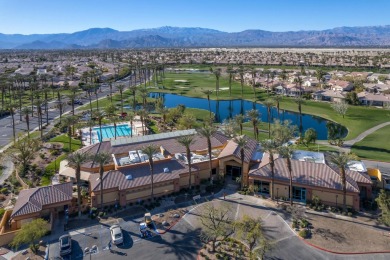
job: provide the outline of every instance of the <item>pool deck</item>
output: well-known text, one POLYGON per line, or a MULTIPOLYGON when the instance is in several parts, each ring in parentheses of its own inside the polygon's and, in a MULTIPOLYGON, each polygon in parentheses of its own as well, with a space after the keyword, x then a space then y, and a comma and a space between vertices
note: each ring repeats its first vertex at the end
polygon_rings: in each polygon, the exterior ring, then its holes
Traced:
MULTIPOLYGON (((85 128, 81 129, 83 146, 87 146, 98 143, 100 142, 98 132, 100 130, 95 130, 94 128, 99 128, 99 126, 96 126, 92 127, 91 136, 90 134, 90 130, 89 128, 85 128)), ((133 136, 141 136, 145 134, 142 130, 142 125, 140 121, 134 121, 132 125, 130 126, 130 122, 124 122, 116 125, 119 125, 128 124, 131 129, 132 133, 133 131, 133 136)), ((112 124, 108 124, 106 125, 102 125, 102 127, 104 127, 115 126, 112 124)), ((113 137, 111 138, 105 138, 102 140, 107 140, 115 138, 113 137)), ((117 136, 117 138, 126 137, 124 136, 117 136)))

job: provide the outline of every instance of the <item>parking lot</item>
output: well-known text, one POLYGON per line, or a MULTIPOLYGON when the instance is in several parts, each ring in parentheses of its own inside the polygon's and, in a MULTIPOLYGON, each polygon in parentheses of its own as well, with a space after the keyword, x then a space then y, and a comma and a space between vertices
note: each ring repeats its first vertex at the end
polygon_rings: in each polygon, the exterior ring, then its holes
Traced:
MULTIPOLYGON (((91 249, 95 245, 98 249, 90 253, 96 257, 104 258, 102 254, 106 253, 126 256, 129 250, 136 244, 144 242, 146 240, 152 240, 160 236, 157 234, 152 232, 152 237, 144 239, 140 239, 139 224, 144 219, 142 218, 126 221, 122 219, 115 220, 94 226, 69 232, 72 238, 72 253, 61 258, 66 259, 81 259, 86 255, 84 252, 85 248, 91 249), (111 243, 110 231, 109 227, 115 224, 119 224, 122 230, 124 240, 123 244, 117 246, 112 244, 111 243), (111 253, 110 250, 110 245, 111 247, 111 253)), ((49 259, 60 259, 59 241, 53 241, 49 247, 49 259)))

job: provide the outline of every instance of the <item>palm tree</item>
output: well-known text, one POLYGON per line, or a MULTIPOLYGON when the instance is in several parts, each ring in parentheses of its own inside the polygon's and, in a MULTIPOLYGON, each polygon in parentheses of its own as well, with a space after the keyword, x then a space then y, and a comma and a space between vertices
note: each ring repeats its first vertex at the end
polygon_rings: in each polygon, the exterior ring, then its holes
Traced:
POLYGON ((44 95, 44 101, 46 117, 46 125, 50 124, 49 123, 48 104, 48 94, 51 90, 50 89, 47 85, 44 85, 43 91, 44 95))
POLYGON ((274 155, 277 151, 278 146, 277 145, 275 141, 276 140, 271 139, 269 140, 265 140, 261 142, 262 151, 268 153, 269 157, 269 161, 271 169, 271 186, 272 184, 271 191, 271 199, 273 199, 275 198, 274 193, 274 181, 275 167, 274 159, 274 155))
POLYGON ((99 169, 100 187, 100 195, 101 209, 103 209, 103 182, 104 166, 108 164, 112 160, 112 156, 108 153, 103 152, 99 152, 94 156, 92 157, 95 163, 99 164, 99 169))
POLYGON ((235 71, 231 65, 229 65, 227 69, 227 73, 229 74, 229 96, 231 96, 232 84, 233 76, 235 72, 235 71))
POLYGON ((240 114, 238 114, 234 117, 234 121, 235 121, 238 126, 239 124, 240 130, 240 135, 244 134, 242 133, 243 131, 243 124, 245 119, 244 115, 240 114))
POLYGON ((149 115, 147 111, 143 108, 139 110, 138 109, 137 113, 140 117, 141 123, 141 128, 144 136, 145 134, 146 136, 146 119, 148 116, 149 115))
POLYGON ((241 92, 241 99, 243 98, 243 94, 244 78, 245 70, 243 66, 240 66, 238 70, 238 72, 240 76, 241 92))
POLYGON ((21 114, 25 117, 27 128, 28 139, 30 136, 30 119, 29 115, 31 112, 31 108, 27 106, 22 108, 21 113, 21 114))
POLYGON ((70 115, 63 118, 62 123, 61 123, 63 127, 67 127, 68 131, 69 145, 69 151, 71 154, 72 150, 72 144, 71 140, 72 134, 72 127, 78 122, 78 118, 79 117, 70 115))
POLYGON ((240 189, 242 188, 247 181, 248 180, 244 179, 244 165, 245 153, 245 149, 247 145, 248 141, 244 136, 240 136, 233 138, 233 140, 238 146, 240 150, 241 168, 241 180, 240 189))
POLYGON ((125 86, 121 84, 121 85, 116 86, 120 93, 121 109, 121 114, 123 114, 123 91, 125 88, 125 86))
POLYGON ((42 108, 44 101, 38 98, 39 99, 36 99, 34 103, 37 108, 38 120, 38 127, 40 131, 40 136, 42 139, 43 135, 43 117, 42 108))
POLYGON ((116 114, 116 106, 112 104, 109 104, 105 109, 105 113, 106 115, 114 125, 114 132, 115 138, 116 140, 117 135, 116 126, 117 128, 117 123, 119 120, 118 116, 116 114))
POLYGON ((267 107, 267 116, 268 126, 269 138, 271 138, 271 133, 270 129, 271 121, 271 108, 274 104, 275 101, 272 99, 269 98, 267 99, 262 103, 267 107))
POLYGON ((78 95, 79 94, 77 94, 74 92, 71 93, 66 96, 70 99, 70 100, 72 108, 72 115, 74 115, 74 102, 78 95))
POLYGON ((10 112, 12 118, 12 122, 13 136, 13 140, 15 144, 16 141, 16 137, 15 120, 15 110, 17 106, 17 105, 12 103, 7 106, 7 107, 10 112))
POLYGON ((275 100, 276 104, 278 117, 279 117, 280 107, 280 101, 282 100, 282 96, 278 95, 275 95, 273 99, 275 100))
POLYGON ((105 112, 99 110, 95 110, 97 111, 94 111, 92 117, 95 118, 99 125, 100 138, 100 142, 104 141, 103 140, 102 131, 102 121, 104 118, 106 114, 105 113, 105 112))
POLYGON ((259 72, 254 68, 253 67, 250 71, 252 78, 252 85, 254 96, 254 102, 255 104, 257 99, 256 94, 256 88, 255 84, 256 80, 255 82, 257 72, 259 72))
POLYGON ((133 103, 132 105, 134 111, 136 108, 136 94, 138 87, 136 85, 132 85, 131 87, 130 85, 130 90, 132 94, 133 98, 133 103))
POLYGON ((299 115, 300 119, 299 131, 301 136, 303 135, 303 131, 302 118, 302 105, 305 104, 305 100, 303 98, 299 97, 297 97, 296 99, 295 97, 295 102, 298 106, 299 115))
POLYGON ((216 133, 217 129, 211 124, 210 125, 206 125, 199 129, 197 131, 199 135, 206 138, 207 142, 208 151, 209 159, 209 163, 210 179, 212 176, 212 156, 211 137, 216 133))
POLYGON ((133 126, 134 116, 135 118, 134 112, 129 112, 126 117, 126 121, 127 119, 130 123, 131 129, 130 135, 131 133, 131 137, 133 137, 133 129, 134 131, 133 126))
POLYGON ((292 207, 293 203, 293 193, 292 174, 292 167, 291 160, 294 150, 292 146, 279 146, 278 149, 278 151, 281 156, 286 159, 286 165, 289 172, 289 177, 290 181, 289 188, 290 204, 292 207))
POLYGON ((149 164, 151 177, 151 198, 152 204, 154 201, 154 178, 153 180, 154 174, 154 168, 153 155, 157 153, 159 150, 159 148, 157 146, 153 145, 149 145, 145 147, 144 147, 141 149, 143 153, 147 155, 148 157, 149 164))
POLYGON ((211 90, 205 90, 201 91, 206 95, 207 95, 208 105, 209 110, 210 118, 212 117, 211 114, 210 98, 210 95, 214 92, 211 90))
POLYGON ((90 157, 85 153, 81 153, 76 152, 69 154, 67 157, 68 162, 68 166, 75 169, 75 174, 77 186, 78 204, 78 216, 81 217, 81 176, 80 178, 81 172, 81 165, 88 161, 90 157))
POLYGON ((215 69, 214 68, 213 72, 216 78, 216 95, 218 101, 219 87, 219 82, 221 74, 221 69, 219 68, 215 69))
POLYGON ((346 168, 349 161, 357 159, 356 155, 349 153, 345 153, 342 152, 338 153, 333 153, 330 157, 331 162, 333 163, 339 168, 343 194, 343 211, 347 213, 346 196, 346 175, 345 168, 346 168))
POLYGON ((189 172, 189 188, 191 191, 192 187, 192 182, 191 184, 192 178, 192 172, 191 165, 192 163, 191 158, 191 154, 190 147, 194 142, 195 137, 192 135, 188 135, 186 136, 182 136, 177 139, 177 140, 180 144, 186 148, 186 155, 188 164, 189 172))
POLYGON ((260 115, 261 115, 259 111, 255 109, 254 109, 247 111, 246 116, 248 118, 249 118, 252 123, 253 127, 254 135, 255 139, 258 140, 258 127, 259 119, 260 115))
POLYGON ((92 127, 94 127, 96 123, 95 122, 92 118, 86 122, 86 126, 90 127, 89 128, 89 134, 90 140, 90 144, 92 144, 92 127))

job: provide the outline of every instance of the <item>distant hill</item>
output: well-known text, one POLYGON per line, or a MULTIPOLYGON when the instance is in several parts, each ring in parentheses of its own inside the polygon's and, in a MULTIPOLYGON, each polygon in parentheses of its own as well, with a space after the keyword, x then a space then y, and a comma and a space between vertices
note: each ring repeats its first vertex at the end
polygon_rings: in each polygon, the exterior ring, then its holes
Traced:
POLYGON ((166 48, 173 47, 247 47, 273 46, 320 47, 385 47, 390 46, 390 25, 384 26, 354 27, 340 27, 332 29, 317 31, 301 31, 273 32, 261 30, 247 30, 240 32, 229 33, 206 28, 200 28, 172 27, 168 26, 149 29, 142 29, 130 31, 119 31, 109 28, 94 28, 69 34, 65 33, 53 34, 35 34, 31 35, 11 34, 0 34, 0 49, 47 49, 88 48, 153 48, 162 47, 166 48))

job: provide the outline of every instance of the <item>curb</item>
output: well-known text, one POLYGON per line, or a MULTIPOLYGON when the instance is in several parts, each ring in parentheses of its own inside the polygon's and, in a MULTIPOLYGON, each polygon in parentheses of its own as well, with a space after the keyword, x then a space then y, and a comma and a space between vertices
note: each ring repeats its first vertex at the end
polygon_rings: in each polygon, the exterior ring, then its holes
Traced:
POLYGON ((322 251, 334 254, 343 255, 359 255, 376 254, 390 254, 390 251, 381 251, 363 252, 340 252, 334 251, 327 249, 321 247, 313 244, 309 242, 305 239, 299 236, 298 236, 306 245, 307 243, 307 245, 322 251))

